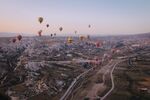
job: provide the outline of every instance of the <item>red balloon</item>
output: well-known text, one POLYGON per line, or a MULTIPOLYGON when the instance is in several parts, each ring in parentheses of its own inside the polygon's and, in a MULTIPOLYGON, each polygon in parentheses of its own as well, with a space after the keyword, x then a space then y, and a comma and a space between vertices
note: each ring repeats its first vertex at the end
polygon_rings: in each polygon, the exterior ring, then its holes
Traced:
POLYGON ((41 29, 38 33, 39 36, 42 36, 42 31, 41 29))
POLYGON ((21 35, 18 35, 17 38, 19 41, 23 38, 22 37, 21 35))
POLYGON ((16 38, 13 38, 12 41, 14 44, 16 42, 16 38))
POLYGON ((100 42, 97 42, 96 45, 96 47, 100 47, 100 42))

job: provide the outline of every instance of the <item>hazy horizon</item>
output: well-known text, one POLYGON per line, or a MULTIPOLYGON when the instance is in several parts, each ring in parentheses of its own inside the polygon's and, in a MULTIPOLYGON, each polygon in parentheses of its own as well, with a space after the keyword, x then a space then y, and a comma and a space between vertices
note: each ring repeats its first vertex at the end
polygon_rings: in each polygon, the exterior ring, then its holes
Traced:
POLYGON ((34 0, 1 0, 0 3, 0 11, 1 15, 0 20, 1 21, 0 26, 0 37, 5 36, 5 34, 2 35, 2 32, 13 33, 17 33, 15 34, 10 34, 7 36, 13 36, 15 35, 24 33, 28 33, 29 34, 24 34, 22 35, 27 35, 36 36, 38 31, 41 29, 43 30, 43 35, 47 35, 53 33, 57 33, 57 35, 74 35, 74 31, 76 30, 78 31, 77 35, 83 34, 88 35, 86 34, 93 35, 120 35, 145 33, 150 32, 149 25, 150 27, 150 12, 149 14, 150 8, 150 1, 148 0, 142 1, 144 0, 110 0, 112 1, 104 0, 87 0, 89 1, 73 0, 75 1, 69 0, 34 0), (41 15, 44 19, 43 23, 41 24, 38 23, 38 17, 40 17, 41 15), (59 27, 63 26, 63 31, 59 33, 59 27), (46 24, 48 24, 51 26, 48 28, 46 28, 46 24), (91 28, 88 28, 89 23, 91 26, 91 28))

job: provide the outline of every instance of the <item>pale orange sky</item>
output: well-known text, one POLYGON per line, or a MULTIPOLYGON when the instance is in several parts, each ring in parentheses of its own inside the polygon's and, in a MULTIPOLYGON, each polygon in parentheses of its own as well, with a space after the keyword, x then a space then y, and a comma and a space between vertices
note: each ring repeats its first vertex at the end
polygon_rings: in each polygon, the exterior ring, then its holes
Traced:
POLYGON ((40 29, 44 30, 45 35, 53 33, 58 33, 59 35, 63 34, 64 35, 73 35, 75 30, 77 30, 79 35, 80 34, 103 35, 120 34, 128 34, 141 33, 150 32, 150 12, 149 14, 150 8, 150 1, 148 0, 124 0, 126 1, 118 0, 114 0, 110 1, 106 0, 94 0, 88 1, 74 0, 75 1, 69 0, 34 0, 1 0, 0 3, 0 14, 1 12, 0 21, 0 32, 24 33, 27 33, 33 35, 37 34, 37 33, 40 29), (42 24, 39 24, 37 20, 39 16, 43 16, 44 20, 42 24), (64 29, 63 32, 59 32, 59 27, 61 27, 61 25, 64 29), (50 24, 50 28, 46 28, 46 24, 50 24), (89 30, 88 26, 90 23, 92 27, 89 30))

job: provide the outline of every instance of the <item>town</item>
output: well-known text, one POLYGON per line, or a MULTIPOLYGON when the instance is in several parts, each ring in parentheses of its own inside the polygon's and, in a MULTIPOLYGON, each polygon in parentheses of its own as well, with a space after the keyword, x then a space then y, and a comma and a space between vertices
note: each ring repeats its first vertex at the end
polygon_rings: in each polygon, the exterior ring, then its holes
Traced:
POLYGON ((104 36, 94 37, 90 36, 70 37, 52 37, 48 36, 34 37, 24 37, 20 40, 18 40, 14 43, 12 38, 5 38, 1 37, 0 42, 0 92, 6 94, 14 100, 105 100, 120 100, 122 97, 128 99, 137 100, 140 98, 147 98, 142 100, 148 100, 150 97, 150 67, 149 69, 150 61, 150 33, 145 33, 143 34, 134 35, 118 36, 104 36))

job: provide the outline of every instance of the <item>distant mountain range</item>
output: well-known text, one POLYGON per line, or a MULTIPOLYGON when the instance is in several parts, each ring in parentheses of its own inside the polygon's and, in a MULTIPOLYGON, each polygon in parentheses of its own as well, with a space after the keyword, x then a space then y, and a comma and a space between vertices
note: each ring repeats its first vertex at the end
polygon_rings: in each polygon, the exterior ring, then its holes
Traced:
POLYGON ((150 31, 149 33, 137 34, 136 36, 148 37, 150 38, 150 31))
POLYGON ((1 32, 0 35, 0 37, 10 37, 15 36, 15 33, 13 33, 1 32))
MULTIPOLYGON (((0 37, 16 37, 14 36, 19 35, 19 33, 15 33, 7 32, 0 32, 0 37)), ((26 33, 20 33, 21 35, 26 36, 33 36, 33 35, 26 33)))
MULTIPOLYGON (((110 35, 111 36, 122 36, 120 37, 124 36, 126 36, 129 37, 127 36, 133 37, 131 36, 136 37, 149 37, 150 39, 150 32, 148 33, 141 33, 137 34, 125 35, 110 35)), ((16 37, 14 36, 19 35, 19 33, 3 32, 0 32, 0 37, 16 37)), ((34 35, 27 33, 20 33, 21 35, 26 36, 34 36, 34 35)), ((101 38, 101 35, 97 35, 95 36, 100 36, 101 38)), ((109 38, 109 35, 107 35, 106 38, 108 36, 109 38)), ((102 37, 103 37, 103 36, 102 35, 102 37)))

